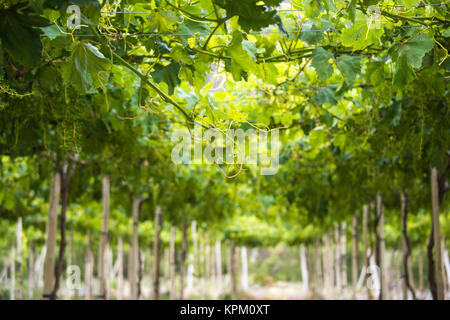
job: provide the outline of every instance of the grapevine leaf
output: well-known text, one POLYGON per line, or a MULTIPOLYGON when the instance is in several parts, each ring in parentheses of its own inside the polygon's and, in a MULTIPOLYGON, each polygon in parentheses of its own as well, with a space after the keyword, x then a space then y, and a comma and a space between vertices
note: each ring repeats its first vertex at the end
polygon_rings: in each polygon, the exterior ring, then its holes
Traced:
POLYGON ((422 60, 426 53, 427 53, 434 47, 434 42, 432 38, 425 34, 417 34, 404 43, 399 45, 397 48, 397 52, 393 55, 397 54, 399 58, 401 56, 406 56, 407 61, 408 65, 414 68, 420 68, 422 65, 422 60))
POLYGON ((53 40, 59 36, 63 35, 62 34, 56 25, 50 25, 52 26, 42 27, 40 28, 44 33, 50 40, 53 40))
POLYGON ((401 89, 403 88, 408 84, 415 79, 415 72, 413 68, 408 64, 408 60, 406 55, 401 55, 397 60, 393 78, 393 84, 396 86, 401 89))
POLYGON ((0 38, 2 41, 3 46, 6 52, 17 61, 23 64, 32 66, 37 64, 40 61, 42 49, 39 32, 30 25, 28 23, 27 16, 20 15, 16 12, 11 10, 6 10, 4 11, 0 11, 0 38))
POLYGON ((321 47, 317 47, 312 53, 312 65, 316 71, 317 75, 320 80, 324 81, 330 77, 333 73, 334 70, 332 65, 328 62, 333 56, 332 54, 321 47))
POLYGON ((151 73, 152 78, 158 83, 165 82, 168 86, 170 95, 174 94, 174 88, 178 86, 181 82, 178 76, 180 69, 180 64, 176 62, 173 62, 166 66, 158 64, 155 67, 155 71, 151 73))
POLYGON ((276 10, 270 9, 278 6, 281 2, 281 0, 271 0, 258 2, 253 0, 213 0, 220 7, 226 10, 226 14, 229 19, 235 16, 239 16, 238 22, 244 31, 248 32, 251 30, 259 31, 263 28, 273 24, 278 25, 282 31, 284 28, 280 18, 276 10))
POLYGON ((210 34, 211 30, 209 26, 207 24, 190 20, 185 19, 184 22, 178 25, 178 31, 181 35, 180 37, 185 45, 189 44, 188 43, 188 39, 191 38, 195 37, 197 35, 205 37, 209 34, 210 34))
POLYGON ((151 29, 157 28, 158 31, 164 33, 168 33, 173 32, 176 27, 177 21, 177 17, 174 13, 169 11, 161 10, 150 16, 149 25, 151 29))
POLYGON ((360 73, 361 65, 361 58, 357 56, 354 56, 344 55, 337 58, 337 65, 339 69, 343 75, 345 80, 344 80, 348 86, 352 86, 355 79, 356 75, 360 73))
POLYGON ((170 54, 170 55, 176 62, 180 62, 181 61, 186 64, 191 65, 195 62, 194 61, 193 57, 190 56, 187 51, 182 48, 184 47, 179 46, 175 46, 177 47, 174 47, 170 54))
POLYGON ((320 13, 321 9, 321 5, 319 1, 311 0, 304 0, 303 3, 304 11, 306 16, 310 18, 314 18, 318 16, 320 13))
POLYGON ((73 45, 72 52, 70 59, 63 67, 62 74, 65 82, 70 83, 81 93, 87 93, 93 90, 93 89, 105 86, 112 66, 112 62, 104 57, 104 55, 93 45, 87 42, 78 42, 73 45))
POLYGON ((230 48, 230 55, 232 59, 231 64, 231 69, 234 79, 238 81, 241 77, 241 72, 245 71, 253 73, 257 73, 258 69, 257 65, 252 59, 251 53, 253 53, 254 46, 252 46, 247 42, 243 43, 241 34, 238 30, 233 33, 233 38, 229 48, 230 48))
POLYGON ((341 37, 343 45, 347 47, 351 47, 355 50, 361 50, 371 45, 376 45, 380 44, 380 38, 383 33, 383 29, 377 28, 373 25, 369 28, 365 21, 358 21, 350 27, 343 30, 341 37))
POLYGON ((435 41, 425 34, 417 34, 409 39, 409 40, 403 43, 393 46, 390 50, 393 59, 396 63, 393 80, 393 84, 398 87, 402 88, 411 82, 416 77, 414 69, 421 68, 423 58, 433 47, 435 41))
POLYGON ((356 0, 350 0, 349 4, 347 6, 347 11, 349 14, 350 19, 353 23, 355 21, 356 7, 356 0))
POLYGON ((318 147, 328 142, 328 137, 327 133, 324 129, 323 127, 315 127, 310 133, 309 138, 309 142, 312 147, 318 147))
POLYGON ((309 21, 306 21, 302 26, 300 35, 301 34, 300 38, 301 40, 306 42, 311 45, 317 44, 323 37, 324 32, 319 29, 316 25, 309 21))
POLYGON ((334 90, 330 87, 327 86, 312 96, 312 101, 317 105, 322 105, 326 103, 329 103, 333 105, 337 103, 335 96, 334 90))

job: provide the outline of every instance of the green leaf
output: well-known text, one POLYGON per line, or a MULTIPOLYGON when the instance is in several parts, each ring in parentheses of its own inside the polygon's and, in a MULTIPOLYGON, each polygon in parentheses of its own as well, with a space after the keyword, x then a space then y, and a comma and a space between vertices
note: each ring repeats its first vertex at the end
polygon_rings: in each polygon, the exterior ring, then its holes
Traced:
POLYGON ((327 133, 324 129, 323 127, 315 127, 310 133, 309 138, 309 142, 312 147, 318 147, 328 142, 328 137, 327 133))
POLYGON ((390 123, 393 127, 395 127, 399 125, 402 117, 402 105, 399 101, 395 101, 386 109, 386 113, 384 116, 390 123))
POLYGON ((176 14, 170 11, 161 10, 150 16, 149 25, 151 29, 157 28, 158 32, 164 33, 168 33, 173 32, 176 27, 177 21, 178 19, 176 14))
POLYGON ((400 3, 408 7, 410 7, 415 4, 419 2, 419 0, 400 0, 400 3))
POLYGON ((316 71, 318 77, 321 81, 325 81, 327 79, 332 75, 334 70, 332 65, 328 62, 333 56, 332 54, 321 47, 317 47, 312 53, 312 65, 316 71))
POLYGON ((306 41, 308 44, 313 45, 318 43, 323 38, 324 32, 319 29, 316 25, 309 21, 307 21, 302 25, 301 29, 300 38, 302 41, 306 41), (315 31, 315 30, 319 30, 320 31, 315 31))
POLYGON ((259 67, 259 72, 260 78, 267 82, 268 83, 276 85, 278 84, 277 78, 278 72, 278 70, 274 64, 270 63, 262 63, 258 65, 259 67))
POLYGON ((322 105, 326 103, 329 103, 333 105, 337 103, 335 96, 335 93, 333 89, 329 87, 325 87, 315 94, 311 98, 313 102, 317 105, 322 105))
POLYGON ((320 13, 321 9, 320 2, 315 0, 303 0, 303 6, 306 17, 313 18, 317 17, 320 13))
POLYGON ((211 31, 211 30, 208 24, 207 24, 186 19, 185 18, 184 22, 178 25, 178 32, 183 35, 180 36, 180 37, 185 45, 189 44, 188 43, 188 39, 197 36, 205 37, 209 35, 211 31))
POLYGON ((20 15, 14 11, 10 10, 6 10, 4 11, 0 11, 0 38, 2 42, 4 50, 10 55, 12 59, 26 65, 34 66, 40 61, 42 49, 39 32, 31 27, 28 23, 28 16, 20 15))
POLYGON ((326 10, 329 11, 337 11, 337 9, 334 4, 334 0, 324 0, 326 1, 322 1, 324 5, 326 10))
POLYGON ((62 35, 62 34, 56 25, 51 25, 49 26, 40 28, 44 33, 50 40, 54 40, 57 37, 62 35))
POLYGON ((349 14, 350 19, 353 23, 355 21, 356 7, 356 0, 350 0, 350 1, 347 6, 347 11, 349 14))
POLYGON ((112 62, 104 57, 104 55, 93 45, 87 42, 79 42, 73 44, 72 53, 70 59, 63 67, 62 74, 66 83, 71 83, 80 93, 87 93, 92 91, 92 89, 105 86, 109 76, 109 73, 112 67, 112 62))
POLYGON ((241 72, 243 71, 250 72, 255 74, 258 72, 258 68, 257 64, 253 61, 249 51, 252 52, 252 47, 247 43, 245 44, 246 48, 243 47, 242 34, 238 31, 234 31, 232 41, 229 46, 230 54, 232 59, 231 64, 231 70, 234 80, 239 81, 241 77, 241 72))
POLYGON ((191 109, 196 105, 199 100, 199 98, 195 92, 193 91, 186 91, 179 87, 178 89, 177 87, 177 96, 181 98, 186 101, 186 105, 189 110, 193 110, 191 109))
POLYGON ((226 10, 226 15, 229 19, 237 15, 239 17, 238 22, 242 29, 247 32, 251 30, 259 31, 263 28, 273 24, 277 24, 282 31, 284 28, 280 18, 276 10, 269 9, 278 6, 283 0, 268 0, 264 1, 246 0, 213 0, 220 7, 226 10))
POLYGON ((242 43, 242 47, 251 57, 254 62, 256 58, 255 59, 256 49, 256 45, 252 42, 247 40, 243 40, 242 43))
POLYGON ((174 88, 178 86, 181 82, 178 76, 180 69, 180 64, 176 62, 173 62, 166 66, 158 64, 155 67, 155 71, 151 73, 152 78, 158 83, 165 82, 168 86, 170 95, 174 94, 174 88))
POLYGON ((341 72, 343 75, 345 80, 344 80, 348 86, 352 86, 357 74, 361 73, 360 72, 361 66, 361 57, 357 56, 354 56, 344 55, 337 58, 337 64, 338 68, 341 72))
POLYGON ((194 59, 193 58, 189 56, 188 52, 181 46, 175 46, 170 53, 170 55, 176 62, 180 62, 181 61, 186 64, 191 65, 194 63, 194 59))
POLYGON ((340 132, 338 132, 335 136, 333 142, 333 144, 340 148, 341 150, 345 150, 345 148, 347 137, 346 133, 340 132))
POLYGON ((342 44, 347 47, 351 47, 355 50, 361 50, 371 45, 380 45, 380 39, 383 33, 383 28, 377 28, 372 24, 369 29, 366 21, 358 21, 349 28, 344 28, 341 35, 342 44))
POLYGON ((43 12, 42 16, 43 16, 48 19, 48 20, 52 22, 56 22, 57 20, 60 16, 60 12, 55 10, 49 9, 44 9, 43 12))
POLYGON ((398 52, 398 56, 406 56, 407 61, 408 65, 414 68, 420 68, 422 65, 422 60, 426 53, 427 53, 434 47, 434 42, 432 38, 425 34, 417 34, 404 43, 399 45, 397 48, 398 52))
POLYGON ((396 86, 401 89, 405 87, 408 84, 415 79, 416 75, 414 69, 408 64, 407 57, 406 55, 401 55, 397 60, 393 78, 393 85, 396 86))
POLYGON ((443 32, 442 36, 443 34, 443 37, 450 37, 450 28, 448 28, 443 32))
POLYGON ((6 209, 7 210, 12 210, 14 207, 14 195, 9 193, 8 192, 5 196, 5 199, 3 200, 4 204, 4 206, 6 209))
POLYGON ((382 61, 373 61, 366 65, 365 75, 367 80, 369 84, 371 84, 375 86, 379 84, 380 83, 384 82, 385 78, 384 73, 384 67, 385 63, 382 61))
POLYGON ((52 66, 47 66, 39 69, 38 77, 41 88, 47 91, 52 93, 56 93, 60 88, 60 85, 57 80, 59 79, 59 74, 56 68, 52 66))
POLYGON ((417 34, 405 42, 394 46, 390 49, 391 55, 396 63, 393 80, 393 84, 399 88, 403 88, 408 84, 415 79, 416 75, 415 74, 414 68, 421 68, 423 57, 434 47, 434 40, 425 34, 417 34))
POLYGON ((166 54, 164 53, 169 53, 171 50, 170 46, 158 36, 155 37, 155 38, 145 42, 145 47, 146 45, 147 50, 152 49, 156 51, 157 53, 166 54))

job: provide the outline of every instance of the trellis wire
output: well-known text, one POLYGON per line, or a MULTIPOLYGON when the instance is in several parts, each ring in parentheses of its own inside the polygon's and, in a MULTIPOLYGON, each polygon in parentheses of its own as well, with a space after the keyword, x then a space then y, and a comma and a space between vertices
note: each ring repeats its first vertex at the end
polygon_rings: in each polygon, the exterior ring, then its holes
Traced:
MULTIPOLYGON (((450 4, 450 2, 446 2, 448 3, 440 3, 434 4, 436 3, 428 4, 415 4, 410 7, 403 5, 376 5, 379 7, 384 7, 405 8, 417 8, 429 6, 442 6, 450 4)), ((114 14, 151 14, 155 12, 137 12, 129 11, 131 12, 125 11, 101 11, 101 13, 114 14)), ((279 9, 273 11, 282 12, 301 12, 305 10, 295 9, 279 9)), ((202 13, 194 13, 188 12, 188 14, 197 15, 204 14, 202 13)))
MULTIPOLYGON (((109 37, 133 37, 156 36, 195 36, 195 34, 189 33, 159 33, 155 32, 153 33, 149 33, 133 34, 129 33, 119 34, 114 34, 110 33, 104 34, 99 34, 100 36, 109 37)), ((292 33, 315 32, 336 32, 344 30, 340 28, 334 28, 329 30, 319 29, 300 30, 282 31, 252 31, 247 34, 261 34, 259 35, 268 34, 279 34, 292 33)), ((393 26, 393 28, 417 28, 424 27, 421 25, 407 25, 403 26, 393 26)), ((97 35, 89 34, 73 34, 74 37, 94 37, 97 35)), ((227 33, 214 33, 213 36, 231 36, 231 34, 227 33)), ((72 34, 61 34, 56 37, 62 36, 68 37, 72 37, 72 34)), ((200 35, 211 35, 208 33, 203 33, 200 35)), ((41 37, 48 37, 44 33, 41 37)))

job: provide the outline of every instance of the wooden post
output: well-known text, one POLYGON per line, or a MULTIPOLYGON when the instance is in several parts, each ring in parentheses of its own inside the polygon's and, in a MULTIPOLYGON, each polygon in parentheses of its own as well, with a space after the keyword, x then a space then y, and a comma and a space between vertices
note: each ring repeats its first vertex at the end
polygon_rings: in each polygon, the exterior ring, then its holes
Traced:
POLYGON ((34 254, 35 248, 33 244, 30 244, 29 248, 28 267, 28 299, 33 299, 34 283, 35 274, 34 271, 34 254))
POLYGON ((161 250, 160 237, 162 221, 162 214, 161 207, 157 205, 155 212, 154 226, 155 230, 154 239, 154 299, 159 301, 160 295, 160 252, 161 250))
MULTIPOLYGON (((363 255, 364 260, 364 262, 363 260, 365 270, 366 280, 368 279, 368 274, 370 263, 370 259, 372 255, 371 248, 369 242, 369 207, 366 203, 363 207, 363 237, 364 257, 363 255)), ((373 297, 372 296, 372 292, 368 286, 367 287, 368 298, 370 301, 373 297)))
POLYGON ((379 265, 380 271, 380 297, 379 295, 380 300, 384 300, 389 299, 389 295, 388 288, 386 273, 386 264, 385 260, 386 258, 385 251, 386 251, 385 247, 384 224, 384 208, 382 200, 382 196, 379 192, 377 195, 377 221, 378 219, 377 228, 377 243, 379 247, 377 251, 379 251, 379 261, 377 261, 379 265))
POLYGON ((336 224, 334 230, 334 252, 335 254, 334 259, 334 263, 335 269, 334 267, 335 277, 335 285, 338 290, 342 290, 341 268, 340 270, 341 264, 341 260, 340 235, 340 231, 339 224, 336 224))
POLYGON ((314 245, 315 266, 316 278, 316 288, 315 288, 317 292, 321 291, 323 287, 323 272, 321 259, 322 257, 321 253, 320 238, 317 237, 315 240, 314 245))
POLYGON ((11 259, 10 268, 10 300, 15 300, 15 280, 16 274, 15 268, 16 264, 15 255, 15 249, 14 244, 11 249, 11 254, 10 261, 11 259))
POLYGON ((329 236, 330 235, 326 234, 323 236, 322 247, 322 253, 323 259, 322 257, 323 265, 324 289, 325 293, 331 290, 332 282, 330 268, 330 261, 328 246, 329 248, 329 236))
POLYGON ((163 277, 165 288, 170 291, 170 278, 169 280, 170 274, 170 265, 169 256, 170 256, 169 252, 169 248, 164 248, 163 251, 162 258, 163 268, 162 266, 163 272, 163 277))
POLYGON ((341 272, 341 282, 343 287, 347 287, 347 273, 346 252, 346 245, 347 241, 346 236, 347 226, 345 221, 344 220, 341 224, 340 241, 341 239, 341 252, 340 250, 341 256, 340 260, 341 266, 340 268, 341 272))
POLYGON ((110 217, 110 181, 109 176, 105 175, 102 181, 102 188, 103 210, 102 222, 101 235, 99 257, 99 283, 100 289, 98 299, 108 299, 108 291, 106 278, 105 267, 105 262, 106 252, 108 241, 109 215, 110 217))
POLYGON ((124 297, 124 285, 123 256, 123 242, 122 237, 119 237, 118 240, 118 249, 117 247, 118 253, 117 257, 118 261, 118 286, 117 291, 118 289, 117 295, 117 299, 121 301, 124 297))
POLYGON ((439 219, 440 211, 439 195, 438 182, 438 173, 436 168, 431 168, 431 182, 432 204, 432 221, 434 249, 435 262, 434 266, 434 270, 436 285, 436 300, 444 300, 443 271, 443 264, 441 252, 441 246, 440 223, 439 219))
POLYGON ((310 270, 310 277, 309 281, 310 285, 310 292, 309 296, 311 299, 315 299, 317 291, 317 281, 318 283, 317 275, 317 271, 315 271, 316 257, 315 251, 314 248, 314 243, 313 243, 308 246, 307 247, 307 269, 310 270))
POLYGON ((356 299, 357 290, 358 272, 358 259, 359 261, 358 239, 359 227, 358 229, 359 221, 359 210, 353 217, 353 221, 352 248, 352 279, 353 295, 353 299, 356 299))
POLYGON ((242 277, 242 289, 244 292, 248 290, 248 265, 247 252, 247 248, 244 246, 242 246, 240 252, 241 250, 241 257, 242 277))
POLYGON ((63 163, 60 171, 61 189, 60 193, 61 195, 61 208, 59 216, 59 222, 60 236, 58 258, 56 262, 55 276, 54 285, 51 295, 53 299, 56 299, 58 291, 60 287, 60 282, 63 271, 63 266, 65 254, 66 240, 66 215, 68 204, 68 196, 69 188, 68 190, 69 183, 74 171, 74 164, 69 168, 67 163, 63 163))
POLYGON ((85 290, 85 299, 87 300, 91 300, 92 298, 93 283, 94 261, 94 257, 91 248, 91 238, 89 234, 88 235, 88 242, 85 253, 85 278, 84 276, 85 287, 84 292, 85 290))
POLYGON ((203 295, 207 294, 206 293, 207 288, 206 281, 206 270, 205 266, 206 262, 205 247, 205 241, 204 237, 200 236, 199 241, 199 249, 198 254, 199 252, 199 267, 198 272, 199 278, 198 285, 199 285, 203 295))
POLYGON ((216 272, 217 284, 219 293, 221 293, 223 288, 222 271, 222 265, 221 246, 221 240, 219 239, 217 239, 216 244, 216 272))
POLYGON ((136 197, 132 197, 132 215, 133 223, 132 240, 130 256, 130 268, 129 272, 130 290, 131 299, 135 300, 138 299, 138 289, 137 285, 138 279, 137 280, 138 264, 139 245, 138 240, 138 231, 139 215, 140 199, 136 197))
POLYGON ((40 286, 43 287, 44 281, 44 264, 46 253, 46 248, 45 244, 42 248, 37 260, 35 263, 36 277, 36 286, 40 286))
POLYGON ((143 275, 143 273, 145 261, 144 262, 145 257, 142 250, 139 250, 138 253, 138 259, 137 282, 137 298, 140 299, 142 294, 141 286, 143 275))
POLYGON ((174 226, 171 226, 170 231, 170 245, 169 252, 170 274, 170 299, 175 301, 176 297, 175 287, 176 279, 176 269, 175 260, 176 256, 175 239, 175 235, 176 237, 175 231, 176 231, 174 226))
POLYGON ((206 233, 204 241, 204 250, 202 250, 202 252, 204 255, 204 273, 205 285, 207 285, 209 286, 211 278, 210 280, 210 250, 209 235, 210 234, 206 233))
POLYGON ((56 298, 52 296, 53 284, 54 280, 55 262, 55 254, 57 230, 57 220, 58 206, 60 194, 60 185, 61 181, 59 172, 53 172, 52 181, 50 191, 50 201, 47 227, 46 246, 46 252, 44 266, 44 278, 43 299, 52 299, 56 298))
POLYGON ((237 279, 236 256, 236 246, 234 242, 231 242, 230 251, 230 276, 232 293, 235 294, 237 293, 237 279))
POLYGON ((182 251, 181 256, 180 277, 180 299, 183 300, 184 298, 185 279, 186 271, 186 262, 188 249, 187 228, 187 221, 185 220, 183 221, 182 232, 182 251))
MULTIPOLYGON (((73 261, 73 229, 72 231, 71 229, 69 238, 68 253, 68 266, 72 265, 73 261)), ((69 288, 68 293, 68 299, 71 299, 71 292, 72 292, 69 288)))
POLYGON ((226 243, 227 249, 229 246, 229 250, 226 250, 226 254, 227 272, 227 284, 230 288, 231 291, 232 287, 232 273, 231 275, 232 267, 232 254, 231 241, 229 240, 228 239, 226 243))
MULTIPOLYGON (((154 251, 152 246, 151 245, 148 251, 148 271, 147 273, 149 278, 149 282, 153 288, 154 280, 154 259, 153 255, 154 251)), ((153 289, 148 296, 152 297, 153 293, 153 289)))
MULTIPOLYGON (((442 250, 444 251, 443 257, 444 259, 444 265, 446 273, 447 283, 447 287, 449 291, 450 289, 450 261, 448 251, 447 249, 442 250)), ((441 247, 444 247, 444 239, 443 242, 443 246, 441 247)))
POLYGON ((198 279, 200 275, 200 265, 198 248, 197 233, 196 227, 197 225, 195 219, 191 224, 191 228, 192 238, 194 253, 194 278, 198 279))
POLYGON ((303 288, 304 288, 306 292, 309 292, 309 279, 306 254, 306 249, 304 245, 302 245, 304 244, 300 245, 300 258, 301 272, 303 288))
POLYGON ((423 290, 424 269, 423 264, 423 249, 422 245, 419 245, 418 259, 419 277, 419 290, 421 294, 423 290))
POLYGON ((214 242, 211 236, 210 241, 210 281, 215 285, 213 286, 217 289, 216 284, 216 270, 215 263, 216 265, 215 253, 215 249, 214 242))
POLYGON ((408 195, 405 190, 402 190, 401 195, 401 200, 402 222, 402 231, 403 247, 404 251, 403 256, 403 268, 402 272, 403 282, 403 299, 406 300, 408 299, 408 290, 410 291, 414 300, 417 299, 412 285, 410 281, 410 275, 412 276, 410 259, 411 257, 411 246, 410 241, 408 236, 407 225, 408 209, 409 203, 409 199, 408 195))
POLYGON ((23 298, 22 291, 23 278, 22 263, 22 218, 20 217, 19 216, 16 228, 16 241, 17 255, 16 253, 17 261, 17 277, 18 281, 17 286, 17 294, 16 299, 20 299, 19 300, 23 298))

